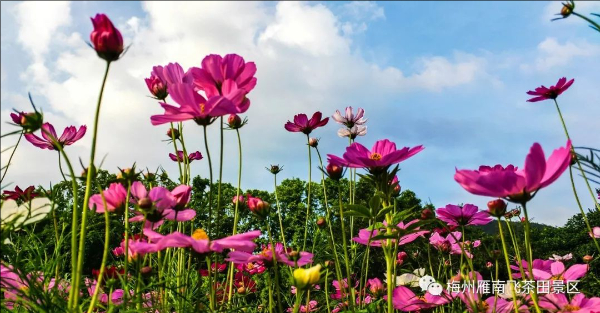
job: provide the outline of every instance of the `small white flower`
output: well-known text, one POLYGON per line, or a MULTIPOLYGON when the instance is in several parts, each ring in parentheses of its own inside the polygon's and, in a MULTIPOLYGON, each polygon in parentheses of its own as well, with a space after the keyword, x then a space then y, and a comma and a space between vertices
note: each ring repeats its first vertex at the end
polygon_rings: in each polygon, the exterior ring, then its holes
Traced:
POLYGON ((1 225, 2 229, 10 224, 13 230, 18 230, 21 226, 37 222, 43 219, 52 209, 51 202, 48 198, 40 197, 24 203, 19 206, 16 201, 11 199, 3 201, 0 211, 1 225))

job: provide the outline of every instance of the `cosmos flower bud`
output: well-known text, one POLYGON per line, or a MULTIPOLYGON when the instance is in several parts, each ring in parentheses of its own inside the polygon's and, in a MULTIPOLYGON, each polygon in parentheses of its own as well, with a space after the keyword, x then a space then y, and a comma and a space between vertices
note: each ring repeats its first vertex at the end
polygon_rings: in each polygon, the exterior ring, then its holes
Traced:
POLYGON ((294 261, 295 261, 299 260, 300 256, 300 254, 296 251, 292 251, 287 254, 289 260, 294 261))
POLYGON ((146 78, 145 81, 150 92, 156 99, 165 101, 164 100, 168 97, 168 92, 166 84, 159 77, 153 74, 150 78, 146 78))
POLYGON ((251 212, 262 218, 265 218, 270 212, 270 205, 268 202, 261 200, 263 199, 253 197, 249 197, 248 200, 248 207, 251 212))
POLYGON ((524 223, 528 220, 524 217, 521 217, 520 221, 523 223, 524 223))
POLYGON ((320 275, 321 265, 317 264, 316 266, 311 267, 307 269, 301 268, 294 270, 293 274, 294 286, 299 289, 307 289, 318 282, 320 279, 320 275))
POLYGON ((589 255, 585 255, 583 258, 583 262, 585 263, 589 263, 594 259, 593 256, 589 255))
POLYGON ((149 181, 155 181, 156 179, 156 175, 154 173, 148 172, 144 174, 145 179, 149 181))
POLYGON ((560 12, 560 15, 564 18, 568 18, 566 17, 570 16, 573 11, 575 5, 567 1, 566 3, 563 3, 563 6, 560 12))
POLYGON ((150 266, 145 266, 140 269, 140 272, 143 277, 150 277, 152 274, 153 268, 150 266))
POLYGON ((237 293, 243 295, 245 294, 247 290, 246 289, 243 285, 241 288, 240 286, 237 290, 237 293))
POLYGON ((431 219, 435 217, 435 213, 430 209, 429 208, 425 208, 421 213, 421 220, 426 220, 431 219))
POLYGON ((139 198, 138 203, 137 203, 140 209, 148 210, 148 209, 152 208, 152 204, 153 204, 151 199, 147 197, 145 197, 140 199, 139 198))
POLYGON ((488 268, 492 268, 493 267, 493 263, 488 261, 486 264, 487 269, 488 268))
POLYGON ((175 140, 179 139, 180 135, 179 130, 174 128, 169 128, 167 132, 167 136, 171 139, 175 139, 175 140))
POLYGON ((571 156, 570 165, 572 166, 576 164, 577 162, 577 156, 572 150, 571 152, 571 156))
POLYGON ((330 179, 331 178, 333 180, 338 181, 342 178, 343 174, 343 167, 329 163, 326 168, 326 171, 330 179))
POLYGON ((308 145, 311 147, 316 148, 318 145, 319 140, 317 138, 311 137, 309 140, 308 145))
POLYGON ((284 166, 275 165, 271 165, 269 169, 268 167, 267 170, 271 172, 271 173, 275 175, 282 171, 283 167, 284 166))
POLYGON ((369 290, 373 295, 377 296, 382 294, 385 288, 384 287, 383 283, 377 278, 373 278, 375 279, 370 279, 368 280, 369 290))
POLYGON ((333 260, 326 260, 324 263, 325 267, 333 267, 335 263, 333 260))
POLYGON ((227 121, 228 125, 231 129, 238 129, 242 127, 243 125, 242 119, 236 114, 230 114, 227 121))
POLYGON ((497 199, 495 200, 490 201, 487 203, 488 209, 488 213, 492 216, 500 218, 506 214, 507 203, 503 200, 501 199, 497 199))
POLYGON ((24 133, 31 133, 36 131, 42 127, 43 123, 43 114, 37 111, 33 112, 27 112, 29 113, 22 112, 18 112, 18 114, 12 113, 10 115, 13 122, 17 125, 22 126, 24 133))
POLYGON ((402 265, 408 258, 408 254, 406 252, 402 251, 397 254, 397 259, 396 261, 397 265, 402 265))
POLYGON ((320 228, 322 229, 323 228, 327 225, 326 222, 325 218, 323 217, 319 217, 316 222, 316 225, 320 228))
POLYGON ((448 267, 448 266, 452 265, 451 264, 449 260, 445 260, 444 262, 444 266, 448 267))
POLYGON ((110 19, 105 14, 98 14, 93 18, 91 18, 94 29, 90 35, 90 40, 93 47, 96 51, 99 57, 109 62, 118 60, 124 50, 123 39, 119 30, 115 28, 110 19))

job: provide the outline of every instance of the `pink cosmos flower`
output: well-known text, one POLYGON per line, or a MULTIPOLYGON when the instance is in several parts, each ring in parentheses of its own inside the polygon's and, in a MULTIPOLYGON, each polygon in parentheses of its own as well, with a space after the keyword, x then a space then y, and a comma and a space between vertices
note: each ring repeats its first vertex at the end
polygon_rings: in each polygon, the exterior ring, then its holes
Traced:
POLYGON ((254 76, 256 72, 256 66, 254 62, 247 62, 240 56, 236 54, 228 54, 223 57, 219 55, 212 54, 205 57, 202 61, 202 68, 193 68, 191 72, 194 78, 194 83, 198 89, 203 91, 210 97, 223 94, 222 86, 228 82, 234 83, 239 89, 243 89, 247 93, 253 90, 256 85, 257 80, 254 76))
POLYGON ((449 303, 451 298, 447 297, 447 293, 445 291, 443 296, 434 296, 427 292, 424 296, 420 297, 415 295, 410 289, 404 286, 399 286, 394 289, 392 301, 393 301, 394 308, 405 312, 426 310, 427 309, 431 309, 441 305, 449 303))
POLYGON ((35 188, 34 186, 30 186, 25 189, 24 191, 17 185, 14 190, 15 191, 5 190, 3 192, 3 198, 5 199, 20 200, 26 202, 27 202, 39 196, 39 193, 34 192, 35 188))
MULTIPOLYGON (((235 113, 240 113, 232 100, 226 97, 216 96, 206 99, 195 91, 193 86, 185 83, 178 83, 167 86, 167 89, 173 100, 179 107, 173 106, 166 103, 160 103, 161 107, 165 110, 164 114, 151 116, 151 123, 154 125, 160 125, 165 123, 186 121, 187 120, 193 120, 200 125, 208 125, 213 118, 235 113)), ((226 84, 221 87, 225 90, 229 90, 234 87, 226 84)))
POLYGON ((244 264, 252 262, 259 262, 267 266, 273 266, 273 252, 275 255, 275 259, 278 263, 282 263, 292 267, 296 266, 301 266, 312 263, 313 254, 308 252, 300 252, 298 253, 294 252, 289 248, 285 252, 283 245, 276 242, 274 252, 271 245, 264 246, 262 251, 258 254, 254 254, 244 251, 233 251, 229 253, 226 261, 238 264, 244 264), (297 261, 293 261, 294 257, 297 257, 297 261))
POLYGON ((62 148, 65 146, 71 145, 80 139, 85 135, 87 128, 85 125, 81 126, 78 130, 73 126, 66 127, 61 136, 59 138, 53 126, 49 123, 44 123, 41 128, 41 132, 42 138, 30 133, 24 134, 24 138, 35 146, 39 148, 53 150, 59 150, 58 144, 62 148))
POLYGON ((567 78, 563 77, 558 80, 556 85, 549 88, 542 86, 535 89, 535 91, 528 91, 527 94, 535 97, 529 99, 528 102, 536 102, 551 99, 555 99, 570 87, 574 83, 574 78, 567 82, 567 78))
POLYGON ((377 297, 383 294, 385 290, 385 286, 384 285, 379 278, 374 278, 372 279, 368 279, 367 283, 367 287, 372 295, 377 297))
POLYGON ((239 271, 243 271, 248 273, 251 275, 259 274, 263 273, 266 269, 266 267, 260 262, 251 262, 243 264, 241 263, 236 265, 237 270, 239 271))
POLYGON ((444 208, 438 208, 436 211, 439 220, 446 222, 449 225, 458 226, 481 225, 485 225, 491 222, 489 214, 483 211, 478 211, 478 207, 472 204, 466 204, 462 207, 450 204, 449 204, 444 208))
MULTIPOLYGON (((534 279, 539 280, 576 280, 584 276, 587 272, 589 268, 587 264, 577 264, 573 265, 567 269, 561 261, 543 260, 537 259, 532 261, 534 262, 532 266, 534 279)), ((516 272, 512 274, 514 278, 521 278, 520 270, 518 266, 511 264, 511 268, 516 272)), ((522 266, 526 276, 529 276, 528 263, 524 260, 522 260, 522 266)))
POLYGON ((477 170, 456 170, 455 179, 463 188, 473 194, 492 197, 503 198, 516 202, 528 201, 532 196, 532 194, 554 182, 569 166, 571 159, 571 143, 569 139, 566 146, 555 150, 547 161, 541 146, 537 142, 532 146, 529 153, 526 158, 524 168, 519 170, 511 164, 505 168, 500 165, 492 167, 486 166, 482 166, 477 170))
MULTIPOLYGON (((335 290, 335 293, 332 293, 330 297, 335 300, 340 300, 338 299, 346 298, 345 293, 348 289, 348 279, 344 277, 341 282, 337 280, 332 280, 332 284, 335 290)), ((356 288, 360 285, 358 280, 354 280, 355 284, 354 283, 354 288, 356 288)))
MULTIPOLYGON (((463 246, 460 240, 462 237, 462 232, 453 232, 449 234, 445 237, 441 236, 438 232, 434 232, 429 239, 430 244, 436 249, 444 253, 447 253, 459 255, 462 254, 462 250, 465 250, 465 255, 469 258, 473 257, 470 251, 471 246, 470 242, 465 242, 465 245, 463 246), (460 249, 462 245, 463 249, 460 249)), ((472 243, 472 247, 477 247, 480 245, 480 241, 478 240, 472 243)))
POLYGON ((112 250, 113 255, 117 257, 122 255, 128 258, 129 262, 135 260, 139 257, 143 257, 145 253, 141 250, 132 249, 136 244, 140 243, 144 244, 148 242, 147 238, 139 234, 135 234, 129 237, 128 241, 127 253, 125 253, 125 239, 122 240, 119 246, 112 250))
POLYGON ((587 313, 591 313, 598 312, 600 305, 600 298, 598 297, 587 298, 583 293, 578 293, 569 301, 564 293, 551 293, 540 297, 539 306, 551 313, 558 312, 587 313))
MULTIPOLYGON (((380 231, 376 229, 372 231, 367 228, 359 230, 358 237, 354 237, 352 240, 356 242, 367 246, 369 242, 369 238, 371 238, 370 247, 381 247, 387 243, 387 239, 377 240, 373 241, 372 238, 378 235, 380 231)), ((420 230, 420 226, 409 230, 412 232, 401 236, 398 245, 404 245, 409 243, 415 240, 419 237, 424 237, 425 233, 426 234, 430 232, 426 230, 420 230)), ((406 230, 413 224, 418 222, 420 220, 416 219, 405 224, 401 222, 396 226, 401 229, 406 230)), ((395 244, 396 239, 392 239, 390 243, 395 244)), ((386 220, 382 224, 387 225, 386 220)))
MULTIPOLYGON (((219 273, 224 272, 227 267, 227 263, 212 263, 211 266, 211 272, 217 272, 219 273)), ((206 269, 200 269, 199 271, 200 275, 204 277, 209 276, 209 271, 206 269)))
POLYGON ((592 232, 589 233, 590 237, 596 238, 600 238, 600 227, 597 226, 592 228, 592 232))
POLYGON ((189 154, 187 158, 185 156, 183 151, 179 150, 178 152, 177 150, 177 155, 170 153, 169 154, 170 159, 176 162, 182 162, 187 161, 187 163, 190 163, 195 160, 199 160, 203 159, 203 158, 202 154, 198 151, 189 154))
MULTIPOLYGON (((119 305, 123 303, 124 291, 123 289, 114 289, 111 295, 110 302, 115 305, 119 305)), ((84 278, 84 282, 87 287, 88 293, 91 297, 94 293, 97 287, 98 288, 96 279, 92 280, 88 278, 84 278)), ((98 298, 100 302, 104 304, 108 304, 109 296, 108 294, 101 290, 98 298)))
POLYGON ((370 172, 383 170, 392 165, 403 161, 413 156, 424 149, 421 145, 411 148, 405 147, 397 151, 395 144, 387 139, 376 141, 371 150, 369 150, 364 146, 356 142, 347 147, 342 159, 332 154, 328 154, 328 159, 332 164, 355 168, 367 168, 370 172))
POLYGON ((352 106, 346 107, 344 116, 343 117, 338 109, 332 117, 337 123, 344 125, 349 129, 353 128, 356 125, 364 125, 367 121, 367 119, 363 118, 364 114, 364 109, 358 108, 356 116, 353 112, 352 106))
POLYGON ((89 209, 93 210, 97 213, 104 213, 106 209, 109 213, 120 213, 124 212, 126 208, 126 204, 127 190, 119 183, 111 183, 107 189, 103 191, 104 197, 106 201, 106 207, 101 194, 96 194, 90 197, 89 204, 89 209))
POLYGON ((24 121, 23 122, 26 113, 24 112, 18 112, 16 113, 11 113, 10 116, 13 122, 14 123, 18 125, 22 125, 24 121))
POLYGON ((144 227, 156 228, 162 224, 164 219, 183 222, 193 219, 196 215, 195 209, 185 209, 185 205, 189 200, 189 193, 191 190, 189 186, 182 185, 175 188, 174 191, 178 193, 183 192, 183 194, 179 194, 179 198, 175 196, 166 188, 157 186, 152 188, 149 192, 141 182, 137 181, 131 185, 131 192, 132 196, 130 201, 135 204, 141 209, 148 211, 145 216, 139 209, 133 212, 137 215, 129 219, 130 222, 140 222, 146 220, 146 224, 144 227), (178 210, 174 210, 177 206, 178 210))
POLYGON ((315 112, 309 121, 307 114, 299 114, 294 116, 294 122, 289 121, 284 125, 285 129, 291 132, 301 132, 307 135, 311 133, 314 130, 319 127, 325 126, 328 122, 329 118, 322 119, 322 112, 315 112))
POLYGON ((180 83, 186 83, 191 84, 193 80, 190 73, 185 73, 182 67, 177 63, 170 63, 165 66, 154 66, 151 73, 150 77, 145 79, 145 81, 149 90, 154 97, 160 100, 164 100, 168 95, 168 85, 180 83))
POLYGON ((119 30, 115 28, 113 24, 107 16, 103 14, 96 14, 96 17, 91 18, 94 29, 90 35, 90 40, 99 57, 104 58, 107 62, 118 60, 124 50, 123 39, 119 30))

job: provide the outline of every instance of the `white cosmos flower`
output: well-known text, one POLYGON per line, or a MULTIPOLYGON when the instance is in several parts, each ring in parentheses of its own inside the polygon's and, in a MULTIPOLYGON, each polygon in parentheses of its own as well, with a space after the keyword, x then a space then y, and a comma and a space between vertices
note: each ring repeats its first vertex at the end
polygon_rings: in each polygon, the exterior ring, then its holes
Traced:
POLYGON ((1 225, 2 228, 11 225, 13 230, 18 230, 21 226, 37 222, 43 219, 52 209, 51 202, 48 198, 43 197, 35 198, 29 202, 25 202, 19 206, 16 201, 11 199, 3 201, 0 211, 1 225))
MULTIPOLYGON (((419 279, 423 276, 425 275, 425 268, 418 268, 413 271, 413 273, 406 273, 399 276, 396 276, 396 286, 403 286, 418 287, 419 285, 419 279)), ((385 277, 384 282, 387 283, 387 274, 384 274, 385 277)))

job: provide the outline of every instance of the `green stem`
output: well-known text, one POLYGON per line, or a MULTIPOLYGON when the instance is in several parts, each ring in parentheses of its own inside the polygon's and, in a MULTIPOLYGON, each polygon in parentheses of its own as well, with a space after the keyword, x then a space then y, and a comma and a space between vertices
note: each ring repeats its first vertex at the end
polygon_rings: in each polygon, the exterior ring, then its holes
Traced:
MULTIPOLYGON (((236 129, 237 136, 238 140, 239 162, 238 175, 238 179, 236 193, 236 198, 234 214, 233 235, 237 234, 238 214, 240 191, 241 193, 241 186, 242 164, 242 150, 241 139, 239 129, 236 129)), ((228 302, 231 302, 232 298, 233 288, 233 281, 234 277, 233 272, 233 262, 230 262, 230 266, 228 272, 229 289, 228 294, 229 292, 228 302)))
MULTIPOLYGON (((279 278, 278 273, 279 273, 277 260, 275 252, 275 246, 273 242, 273 238, 270 225, 270 219, 268 218, 266 219, 268 235, 269 242, 271 245, 271 247, 273 262, 274 267, 273 267, 275 274, 275 283, 277 291, 277 300, 278 312, 283 312, 282 307, 281 295, 281 291, 279 283, 279 278)), ((291 272, 291 267, 290 270, 291 272)), ((271 302, 270 305, 271 307, 271 302)))
POLYGON ((305 225, 305 230, 304 235, 303 246, 302 251, 305 251, 308 231, 308 224, 310 212, 311 200, 310 198, 311 194, 311 172, 312 168, 311 159, 311 147, 308 143, 310 142, 310 138, 307 134, 308 159, 309 166, 308 169, 308 174, 307 195, 307 207, 305 225))
MULTIPOLYGON (((110 223, 109 214, 108 210, 104 210, 105 224, 105 236, 104 241, 105 239, 103 254, 101 263, 99 276, 98 276, 96 288, 93 294, 90 305, 87 312, 90 313, 94 311, 100 288, 104 275, 109 248, 110 238, 110 223)), ((103 205, 106 209, 107 206, 105 197, 102 190, 99 185, 98 188, 103 201, 103 205)))
POLYGON ((74 288, 75 292, 73 294, 74 301, 73 301, 71 309, 77 308, 79 300, 79 289, 83 265, 85 250, 85 243, 87 220, 88 205, 91 194, 92 177, 95 171, 94 163, 98 130, 99 116, 102 98, 106 83, 111 62, 108 60, 106 67, 95 112, 90 158, 86 183, 83 207, 82 219, 80 231, 81 232, 80 236, 77 263, 77 268, 75 274, 74 288))
POLYGON ((63 179, 63 181, 67 181, 67 180, 64 174, 62 167, 61 160, 61 155, 59 151, 58 153, 58 160, 59 170, 63 179))
MULTIPOLYGON (((508 251, 503 232, 502 225, 500 219, 498 219, 498 226, 502 244, 504 256, 507 268, 508 275, 508 279, 510 280, 512 276, 512 274, 510 268, 510 262, 508 254, 508 251)), ((513 304, 515 313, 519 313, 518 311, 518 307, 516 297, 515 286, 514 284, 510 284, 512 294, 511 296, 513 300, 513 304)))
MULTIPOLYGON (((343 206, 341 194, 341 186, 338 186, 339 209, 341 228, 343 244, 346 271, 348 288, 352 297, 349 301, 352 311, 354 311, 354 298, 355 300, 354 292, 354 288, 352 288, 351 276, 352 272, 350 270, 348 252, 347 246, 347 242, 344 218, 343 211, 343 206)), ((339 285, 342 286, 342 284, 339 285)))
MULTIPOLYGON (((525 217, 525 241, 528 266, 529 275, 530 279, 534 279, 533 270, 533 259, 531 243, 531 238, 530 225, 527 211, 526 202, 523 202, 522 204, 525 217)), ((534 287, 531 294, 535 309, 537 313, 541 313, 538 303, 537 295, 537 291, 534 287)))
MULTIPOLYGON (((128 183, 126 198, 124 216, 124 258, 124 265, 123 286, 123 290, 129 290, 128 285, 128 275, 129 251, 129 198, 131 190, 131 183, 128 183)), ((130 293, 126 292, 124 294, 124 299, 128 299, 130 293)), ((142 225, 145 225, 145 220, 144 222, 142 225)), ((124 303, 127 305, 127 302, 124 303)))
POLYGON ((387 307, 388 305, 387 311, 388 313, 392 313, 394 312, 393 301, 392 303, 393 296, 393 292, 395 281, 395 277, 393 277, 392 268, 392 262, 391 258, 390 253, 386 252, 386 256, 387 276, 387 307))
MULTIPOLYGON (((569 167, 569 171, 572 189, 577 203, 581 213, 584 221, 587 227, 589 232, 592 233, 592 229, 586 214, 584 211, 577 193, 575 186, 574 179, 572 171, 572 167, 569 167)), ((598 251, 600 252, 600 246, 594 236, 591 236, 594 243, 598 251)))
MULTIPOLYGON (((581 164, 579 160, 579 158, 575 157, 575 159, 581 174, 584 179, 585 182, 588 190, 594 202, 596 209, 596 210, 600 211, 600 205, 597 200, 595 195, 589 183, 589 181, 581 164)), ((567 138, 569 140, 571 140, 563 117, 559 106, 556 99, 554 99, 555 105, 564 130, 567 138)), ((587 18, 573 12, 575 14, 585 19, 587 18)), ((572 149, 572 152, 575 156, 575 153, 574 148, 570 148, 572 149)))
POLYGON ((209 197, 208 202, 209 214, 208 225, 207 229, 209 237, 213 234, 211 232, 212 218, 212 197, 213 181, 213 177, 212 164, 210 152, 208 144, 207 133, 207 126, 205 125, 204 124, 203 128, 205 148, 209 166, 209 197))
POLYGON ((581 18, 585 20, 591 24, 595 26, 595 29, 600 31, 600 25, 594 21, 588 18, 583 15, 580 14, 573 11, 570 13, 581 18))
POLYGON ((6 174, 11 164, 11 161, 13 157, 20 142, 24 132, 22 131, 21 131, 17 142, 10 156, 7 164, 2 175, 2 178, 0 179, 0 183, 3 181, 6 174))
POLYGON ((175 136, 174 131, 173 123, 172 122, 170 123, 171 129, 171 137, 173 144, 178 166, 180 177, 180 181, 183 185, 183 174, 182 170, 181 163, 178 156, 178 150, 175 136))
POLYGON ((284 245, 284 250, 287 251, 286 241, 285 239, 284 230, 281 212, 280 206, 278 198, 277 187, 277 174, 274 174, 274 192, 276 201, 277 211, 280 226, 280 230, 282 241, 283 247, 284 245))

